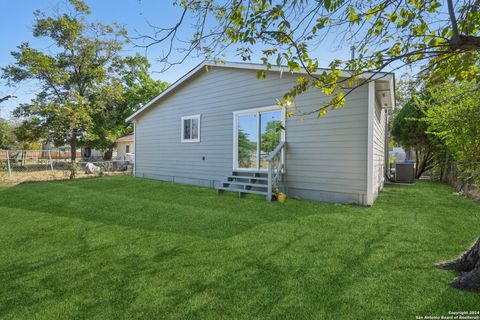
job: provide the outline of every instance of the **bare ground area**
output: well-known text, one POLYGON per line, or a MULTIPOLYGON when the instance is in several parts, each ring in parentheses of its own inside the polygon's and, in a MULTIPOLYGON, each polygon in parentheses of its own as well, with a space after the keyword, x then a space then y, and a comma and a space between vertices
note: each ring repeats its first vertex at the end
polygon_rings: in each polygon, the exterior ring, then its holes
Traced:
MULTIPOLYGON (((69 179, 70 172, 67 170, 56 170, 52 171, 42 170, 37 171, 13 172, 9 176, 6 172, 0 173, 0 184, 12 185, 30 182, 45 181, 60 180, 64 180, 69 179)), ((86 174, 83 172, 78 172, 76 175, 76 179, 87 178, 91 177, 98 176, 98 174, 86 174)), ((109 172, 101 174, 104 176, 130 175, 132 172, 109 172)))

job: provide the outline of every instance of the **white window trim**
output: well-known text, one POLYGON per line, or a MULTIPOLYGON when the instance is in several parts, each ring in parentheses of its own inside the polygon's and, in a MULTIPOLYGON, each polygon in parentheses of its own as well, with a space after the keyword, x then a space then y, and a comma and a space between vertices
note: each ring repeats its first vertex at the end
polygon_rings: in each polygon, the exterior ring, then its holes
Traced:
POLYGON ((181 117, 181 143, 198 143, 200 142, 201 132, 201 114, 196 115, 186 116, 181 117), (198 122, 198 138, 196 139, 184 139, 184 120, 188 120, 190 119, 196 119, 198 122))
MULTIPOLYGON (((256 172, 266 172, 269 170, 265 169, 259 168, 257 163, 257 168, 238 168, 238 134, 237 130, 238 126, 238 116, 264 112, 281 111, 281 118, 282 126, 286 129, 286 107, 280 107, 277 105, 273 105, 269 106, 256 108, 233 111, 233 171, 256 172)), ((285 143, 286 139, 285 130, 281 130, 281 141, 285 143)), ((285 162, 285 156, 282 149, 282 161, 285 162)), ((257 143, 257 153, 260 146, 257 143)), ((257 122, 261 120, 257 117, 257 122)), ((260 123, 257 123, 258 128, 259 127, 260 123)))

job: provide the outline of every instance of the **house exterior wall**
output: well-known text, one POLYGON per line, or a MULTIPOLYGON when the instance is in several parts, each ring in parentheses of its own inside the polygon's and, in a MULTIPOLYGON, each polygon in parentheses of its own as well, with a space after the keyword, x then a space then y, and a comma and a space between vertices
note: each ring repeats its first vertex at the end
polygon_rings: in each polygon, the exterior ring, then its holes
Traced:
MULTIPOLYGON (((211 67, 208 72, 201 72, 187 81, 135 119, 136 134, 136 176, 207 186, 215 186, 233 171, 233 111, 257 108, 274 105, 292 86, 296 77, 288 73, 267 72, 267 79, 257 80, 256 71, 221 67, 211 67), (201 115, 201 138, 199 143, 181 143, 181 116, 201 115)), ((287 194, 292 197, 326 201, 366 204, 367 176, 368 86, 363 86, 348 96, 344 108, 330 111, 326 117, 318 118, 316 114, 288 117, 286 124, 286 138, 287 144, 285 181, 287 194)), ((319 108, 328 99, 318 90, 310 90, 297 97, 295 105, 288 108, 297 114, 311 112, 319 108)))
POLYGON ((134 142, 132 141, 121 141, 117 142, 116 153, 117 151, 117 159, 120 160, 125 160, 126 148, 128 144, 129 148, 129 153, 134 153, 134 142))
POLYGON ((104 153, 103 151, 89 148, 82 147, 84 148, 81 148, 81 153, 82 157, 87 159, 90 160, 103 160, 104 153))

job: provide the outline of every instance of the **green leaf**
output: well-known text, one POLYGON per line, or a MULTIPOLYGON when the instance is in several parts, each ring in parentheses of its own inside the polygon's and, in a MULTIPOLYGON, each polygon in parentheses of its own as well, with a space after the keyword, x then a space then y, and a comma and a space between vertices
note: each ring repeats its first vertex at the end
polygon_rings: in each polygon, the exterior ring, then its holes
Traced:
POLYGON ((259 70, 257 73, 257 79, 264 79, 266 78, 266 74, 265 70, 259 70))

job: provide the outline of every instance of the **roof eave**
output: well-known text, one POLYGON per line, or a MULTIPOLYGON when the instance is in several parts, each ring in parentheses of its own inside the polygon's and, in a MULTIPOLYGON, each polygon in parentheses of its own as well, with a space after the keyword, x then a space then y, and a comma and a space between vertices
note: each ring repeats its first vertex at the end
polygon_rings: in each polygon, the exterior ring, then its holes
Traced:
MULTIPOLYGON (((139 109, 126 119, 126 122, 135 122, 135 118, 146 110, 152 105, 168 94, 185 81, 205 67, 221 67, 254 70, 262 70, 280 72, 291 72, 289 69, 281 66, 273 66, 268 70, 266 70, 265 65, 261 64, 251 64, 235 62, 228 62, 220 64, 214 63, 216 62, 205 60, 176 81, 168 88, 139 109)), ((367 72, 357 76, 363 79, 368 79, 372 81, 378 80, 391 81, 393 73, 380 72, 376 73, 367 72)), ((349 77, 353 75, 347 71, 341 71, 341 77, 349 77)), ((291 73, 297 74, 304 74, 307 72, 303 69, 291 73)), ((320 69, 316 74, 325 71, 329 72, 329 69, 320 69)))

